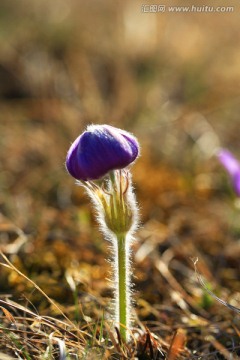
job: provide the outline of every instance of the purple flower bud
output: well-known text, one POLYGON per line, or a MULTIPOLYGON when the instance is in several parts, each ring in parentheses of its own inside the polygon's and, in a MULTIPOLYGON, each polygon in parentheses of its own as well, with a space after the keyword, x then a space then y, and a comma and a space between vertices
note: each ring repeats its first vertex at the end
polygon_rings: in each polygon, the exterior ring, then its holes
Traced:
POLYGON ((239 195, 240 197, 240 164, 239 162, 234 156, 231 152, 225 149, 220 149, 220 150, 217 155, 218 159, 230 176, 232 181, 233 187, 238 197, 239 195))
POLYGON ((136 138, 126 131, 107 125, 90 125, 85 132, 82 133, 72 144, 68 152, 66 162, 66 167, 69 173, 75 178, 79 180, 95 180, 102 177, 112 170, 121 169, 126 167, 130 164, 137 158, 139 151, 139 145, 136 138))

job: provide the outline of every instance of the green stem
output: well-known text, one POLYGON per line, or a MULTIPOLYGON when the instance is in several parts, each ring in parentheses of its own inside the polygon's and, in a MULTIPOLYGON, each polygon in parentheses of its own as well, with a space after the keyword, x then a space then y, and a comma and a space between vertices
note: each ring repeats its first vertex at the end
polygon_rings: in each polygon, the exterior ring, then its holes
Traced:
POLYGON ((117 243, 118 251, 118 302, 119 326, 120 334, 122 338, 126 343, 127 339, 128 316, 128 276, 127 271, 129 270, 127 266, 127 261, 128 261, 127 257, 126 240, 126 235, 124 234, 117 235, 118 245, 117 243))

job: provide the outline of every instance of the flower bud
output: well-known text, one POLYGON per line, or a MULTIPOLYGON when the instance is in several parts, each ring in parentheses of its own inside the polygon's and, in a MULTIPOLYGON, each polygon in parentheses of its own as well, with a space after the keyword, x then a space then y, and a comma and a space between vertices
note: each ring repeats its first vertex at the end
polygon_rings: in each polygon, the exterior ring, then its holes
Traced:
POLYGON ((239 195, 240 197, 240 164, 239 162, 234 156, 231 152, 225 149, 221 149, 218 153, 217 155, 218 159, 223 166, 229 174, 232 181, 233 187, 238 197, 239 195))
POLYGON ((139 151, 139 145, 136 138, 126 131, 107 125, 90 125, 85 132, 82 133, 72 144, 68 152, 66 162, 66 167, 69 173, 76 179, 85 181, 90 180, 96 180, 106 175, 109 171, 125 168, 137 158, 139 151))

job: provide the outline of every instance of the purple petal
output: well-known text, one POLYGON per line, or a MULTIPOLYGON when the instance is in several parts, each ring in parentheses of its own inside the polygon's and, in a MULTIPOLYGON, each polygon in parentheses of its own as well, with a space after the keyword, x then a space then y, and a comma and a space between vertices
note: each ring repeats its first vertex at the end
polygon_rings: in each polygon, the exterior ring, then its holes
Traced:
POLYGON ((240 197, 240 171, 238 171, 233 178, 233 186, 235 191, 238 197, 239 195, 240 197))
POLYGON ((240 164, 239 162, 234 156, 231 152, 225 149, 221 149, 218 153, 217 156, 220 162, 226 170, 230 176, 232 181, 233 187, 237 195, 240 196, 240 164))
POLYGON ((240 171, 240 165, 238 161, 231 152, 225 149, 221 149, 217 155, 218 158, 220 162, 224 167, 226 169, 230 176, 234 176, 236 173, 240 171))
POLYGON ((107 125, 92 125, 87 128, 87 130, 76 139, 70 148, 67 155, 66 164, 67 169, 73 177, 79 180, 91 180, 98 179, 102 177, 112 170, 125 168, 135 160, 139 152, 139 146, 135 137, 126 131, 107 125))

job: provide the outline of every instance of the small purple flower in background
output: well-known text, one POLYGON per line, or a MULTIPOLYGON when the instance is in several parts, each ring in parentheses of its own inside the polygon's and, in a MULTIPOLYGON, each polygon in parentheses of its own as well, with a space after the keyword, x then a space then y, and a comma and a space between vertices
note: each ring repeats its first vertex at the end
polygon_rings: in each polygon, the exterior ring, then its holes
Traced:
POLYGON ((139 146, 135 137, 129 133, 123 130, 107 125, 90 125, 85 132, 76 139, 71 146, 67 154, 66 165, 68 172, 75 178, 79 180, 96 180, 104 176, 110 171, 125 168, 137 158, 139 151, 139 146))
POLYGON ((218 159, 223 166, 229 174, 232 181, 233 187, 238 197, 239 195, 240 197, 240 163, 229 150, 225 149, 220 149, 217 155, 218 159))

